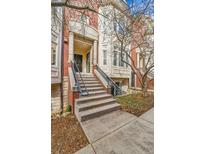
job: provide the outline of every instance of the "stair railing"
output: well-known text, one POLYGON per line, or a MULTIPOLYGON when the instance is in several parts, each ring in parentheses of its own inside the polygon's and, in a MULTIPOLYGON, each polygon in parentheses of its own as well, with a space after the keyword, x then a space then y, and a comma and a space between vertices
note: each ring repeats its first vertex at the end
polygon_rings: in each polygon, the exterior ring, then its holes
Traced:
POLYGON ((80 92, 81 97, 82 96, 86 96, 89 95, 88 91, 86 87, 83 79, 80 71, 79 68, 76 63, 75 60, 72 62, 71 61, 71 66, 75 81, 75 83, 77 87, 80 92), (82 90, 82 89, 79 82, 75 68, 76 68, 79 73, 81 80, 85 89, 86 90, 82 90))
POLYGON ((114 88, 114 93, 113 94, 114 96, 118 95, 122 95, 122 90, 109 76, 97 65, 96 64, 96 69, 107 82, 109 86, 114 88))

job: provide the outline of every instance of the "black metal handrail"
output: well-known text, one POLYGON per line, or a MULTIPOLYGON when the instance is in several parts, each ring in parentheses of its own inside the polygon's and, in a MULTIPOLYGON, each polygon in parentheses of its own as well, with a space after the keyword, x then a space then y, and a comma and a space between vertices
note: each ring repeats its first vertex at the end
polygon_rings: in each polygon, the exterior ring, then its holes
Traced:
POLYGON ((114 97, 116 95, 122 95, 122 89, 108 76, 97 64, 96 67, 97 70, 107 82, 109 86, 113 87, 114 89, 114 94, 113 92, 114 97))
POLYGON ((74 76, 75 82, 77 87, 80 92, 81 97, 82 96, 85 96, 89 94, 84 82, 83 78, 82 77, 79 69, 75 61, 75 60, 72 62, 71 63, 72 71, 74 76), (84 91, 85 91, 84 93, 80 85, 78 78, 77 79, 75 68, 77 68, 77 72, 78 71, 82 82, 85 89, 84 91))

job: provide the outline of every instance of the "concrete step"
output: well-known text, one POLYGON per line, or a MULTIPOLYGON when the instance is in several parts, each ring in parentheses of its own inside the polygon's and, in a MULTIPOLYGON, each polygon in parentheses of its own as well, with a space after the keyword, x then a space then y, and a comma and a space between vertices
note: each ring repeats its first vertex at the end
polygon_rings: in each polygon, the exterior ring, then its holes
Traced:
POLYGON ((84 111, 90 109, 98 107, 103 106, 117 102, 116 101, 116 100, 112 98, 109 98, 107 99, 96 101, 89 102, 82 104, 77 105, 78 111, 81 112, 79 111, 84 111))
MULTIPOLYGON (((99 81, 94 77, 90 77, 88 78, 83 78, 83 81, 99 81)), ((82 79, 80 78, 78 78, 78 81, 82 81, 82 79)))
POLYGON ((98 107, 84 111, 79 112, 80 118, 81 121, 85 121, 93 118, 98 117, 107 113, 118 110, 120 109, 120 105, 118 103, 115 103, 107 105, 99 107, 98 107))
POLYGON ((103 99, 112 98, 114 97, 110 94, 101 94, 103 95, 91 96, 81 97, 77 99, 76 100, 76 104, 81 104, 93 101, 102 100, 103 99))
MULTIPOLYGON (((94 74, 88 73, 81 73, 82 78, 83 77, 94 77, 94 74)), ((80 77, 80 75, 77 73, 76 72, 77 77, 80 77)))
MULTIPOLYGON (((98 90, 100 91, 89 91, 89 95, 88 96, 98 95, 105 94, 107 94, 107 91, 103 90, 98 90)), ((86 96, 86 97, 87 97, 87 96, 86 96)))
POLYGON ((79 96, 82 97, 87 97, 100 95, 107 94, 107 91, 103 90, 99 90, 97 91, 89 91, 89 95, 83 96, 79 96))
POLYGON ((88 87, 102 87, 102 84, 98 83, 99 84, 87 84, 83 85, 85 84, 80 84, 81 87, 85 87, 83 86, 88 87))
MULTIPOLYGON (((93 81, 84 81, 85 84, 96 84, 101 83, 97 80, 93 81)), ((83 84, 83 81, 79 81, 80 84, 83 84)))
POLYGON ((102 87, 86 87, 86 89, 84 87, 80 89, 83 91, 84 91, 87 89, 88 92, 93 91, 105 90, 104 89, 102 85, 100 86, 102 87))

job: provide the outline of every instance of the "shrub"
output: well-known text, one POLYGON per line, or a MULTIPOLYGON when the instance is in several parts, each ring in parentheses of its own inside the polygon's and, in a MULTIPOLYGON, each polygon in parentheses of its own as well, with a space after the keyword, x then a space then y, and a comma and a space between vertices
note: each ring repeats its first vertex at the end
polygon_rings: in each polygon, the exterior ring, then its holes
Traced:
POLYGON ((66 108, 66 112, 71 112, 71 106, 68 104, 66 108))

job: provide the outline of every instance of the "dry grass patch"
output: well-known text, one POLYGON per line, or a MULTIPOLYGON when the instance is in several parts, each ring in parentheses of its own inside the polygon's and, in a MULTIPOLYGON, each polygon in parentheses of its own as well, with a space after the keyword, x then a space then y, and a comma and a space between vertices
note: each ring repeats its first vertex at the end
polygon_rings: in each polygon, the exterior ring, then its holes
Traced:
POLYGON ((140 93, 136 93, 138 94, 131 94, 129 95, 116 97, 117 102, 120 104, 121 104, 122 110, 133 114, 137 116, 139 116, 141 115, 153 107, 154 107, 154 98, 153 94, 147 95, 149 96, 143 97, 144 96, 140 93))

